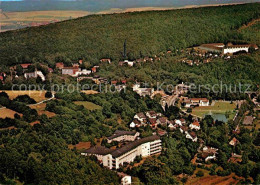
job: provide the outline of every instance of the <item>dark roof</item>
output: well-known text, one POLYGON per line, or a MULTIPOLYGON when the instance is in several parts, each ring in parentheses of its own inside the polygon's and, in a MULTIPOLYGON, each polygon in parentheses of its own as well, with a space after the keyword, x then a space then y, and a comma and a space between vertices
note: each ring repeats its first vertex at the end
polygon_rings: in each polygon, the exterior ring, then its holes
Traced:
POLYGON ((244 119, 243 124, 246 125, 252 125, 254 118, 251 116, 246 116, 244 119))
POLYGON ((106 155, 112 152, 113 150, 114 149, 110 149, 103 146, 96 146, 92 147, 84 151, 84 153, 95 154, 102 155, 106 155))
POLYGON ((134 131, 128 131, 116 130, 113 135, 110 136, 106 139, 110 139, 108 140, 116 138, 123 135, 134 135, 137 133, 134 131))
POLYGON ((122 155, 135 148, 144 143, 149 142, 156 140, 159 140, 160 138, 159 136, 155 135, 147 137, 146 137, 135 141, 127 144, 126 145, 111 152, 111 155, 116 158, 117 157, 121 156, 122 155))
POLYGON ((137 113, 137 116, 140 118, 145 118, 147 117, 143 114, 145 113, 140 112, 142 113, 137 113))

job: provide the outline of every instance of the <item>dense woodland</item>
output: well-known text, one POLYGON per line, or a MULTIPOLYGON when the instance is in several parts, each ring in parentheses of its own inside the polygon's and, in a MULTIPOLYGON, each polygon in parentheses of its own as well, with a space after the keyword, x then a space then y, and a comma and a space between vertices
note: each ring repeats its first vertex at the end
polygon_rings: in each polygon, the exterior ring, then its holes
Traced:
POLYGON ((107 15, 93 15, 77 19, 44 26, 30 28, 14 31, 10 31, 0 34, 0 65, 13 65, 18 63, 42 61, 53 65, 58 60, 71 61, 79 58, 83 58, 93 64, 98 62, 100 58, 111 58, 115 60, 122 58, 123 46, 124 40, 127 39, 127 51, 129 60, 143 56, 153 56, 168 49, 172 50, 189 47, 203 43, 220 42, 228 42, 233 39, 247 42, 242 33, 236 32, 238 28, 254 19, 259 17, 259 3, 250 4, 231 6, 213 7, 164 11, 139 12, 107 15))

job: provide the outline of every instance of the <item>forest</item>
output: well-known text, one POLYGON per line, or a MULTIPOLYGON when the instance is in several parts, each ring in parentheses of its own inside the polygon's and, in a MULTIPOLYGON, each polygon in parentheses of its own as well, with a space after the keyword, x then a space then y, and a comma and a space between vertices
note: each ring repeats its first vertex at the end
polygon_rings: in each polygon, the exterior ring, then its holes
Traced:
POLYGON ((153 56, 161 52, 195 46, 203 43, 220 42, 226 43, 233 39, 244 43, 248 42, 247 38, 244 34, 236 31, 239 27, 259 17, 259 3, 250 4, 200 8, 163 11, 138 12, 106 15, 94 15, 49 25, 5 32, 0 34, 0 63, 2 67, 14 65, 19 63, 38 62, 44 62, 52 66, 57 62, 77 60, 81 58, 93 64, 97 64, 101 58, 111 58, 113 62, 122 58, 123 46, 125 39, 127 40, 127 54, 129 59, 134 59, 143 56, 153 56))

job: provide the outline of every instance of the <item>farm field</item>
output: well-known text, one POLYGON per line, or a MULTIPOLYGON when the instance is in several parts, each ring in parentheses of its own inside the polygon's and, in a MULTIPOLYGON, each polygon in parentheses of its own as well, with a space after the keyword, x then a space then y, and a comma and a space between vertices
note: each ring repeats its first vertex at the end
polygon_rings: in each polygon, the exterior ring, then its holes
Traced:
POLYGON ((79 142, 78 144, 74 145, 71 144, 67 146, 71 149, 73 149, 75 147, 77 147, 75 148, 79 150, 83 149, 87 149, 91 147, 91 142, 79 142))
POLYGON ((45 91, 13 91, 9 90, 11 91, 3 91, 6 92, 11 100, 15 98, 20 95, 28 95, 32 98, 37 102, 43 101, 44 100, 48 98, 45 98, 45 91))
POLYGON ((38 11, 18 12, 4 12, 4 14, 0 14, 0 21, 1 29, 0 31, 5 31, 9 30, 22 28, 32 26, 39 24, 47 24, 55 22, 62 21, 66 20, 80 17, 85 16, 90 14, 90 12, 84 11, 67 11, 63 10, 65 11, 38 11))
POLYGON ((215 175, 211 176, 207 170, 201 169, 196 169, 194 173, 195 174, 191 176, 185 184, 186 185, 190 185, 194 184, 201 185, 213 185, 211 184, 218 185, 224 185, 237 184, 240 180, 244 179, 242 178, 237 176, 233 173, 232 173, 228 176, 217 176, 215 175), (196 177, 195 173, 196 174, 198 170, 200 170, 204 172, 204 176, 202 177, 196 177))
POLYGON ((34 105, 30 105, 29 107, 33 109, 36 109, 39 115, 45 114, 49 117, 52 117, 56 115, 55 113, 51 112, 45 110, 46 106, 46 103, 40 103, 42 104, 34 105))
POLYGON ((197 107, 192 110, 192 113, 198 116, 203 117, 204 117, 205 114, 211 114, 209 113, 216 114, 224 114, 228 111, 232 112, 231 113, 229 117, 230 118, 232 118, 235 114, 236 113, 232 111, 236 108, 236 104, 230 104, 230 102, 214 102, 216 103, 212 106, 203 106, 197 107))
POLYGON ((0 109, 0 118, 4 118, 2 119, 8 118, 12 118, 13 120, 15 113, 16 113, 20 115, 21 116, 23 115, 12 110, 7 108, 2 108, 4 109, 0 109))
POLYGON ((83 105, 86 109, 91 110, 102 109, 102 107, 91 102, 85 101, 75 101, 74 103, 78 105, 83 105))
POLYGON ((90 90, 83 90, 80 92, 87 94, 98 94, 99 92, 98 91, 90 90))

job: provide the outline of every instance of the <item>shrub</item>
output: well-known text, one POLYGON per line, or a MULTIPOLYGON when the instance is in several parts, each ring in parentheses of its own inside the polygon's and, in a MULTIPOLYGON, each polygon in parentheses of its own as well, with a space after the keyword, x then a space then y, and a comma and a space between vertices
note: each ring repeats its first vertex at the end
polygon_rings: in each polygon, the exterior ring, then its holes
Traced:
POLYGON ((203 177, 204 176, 204 172, 200 170, 196 173, 197 178, 198 177, 203 177))

